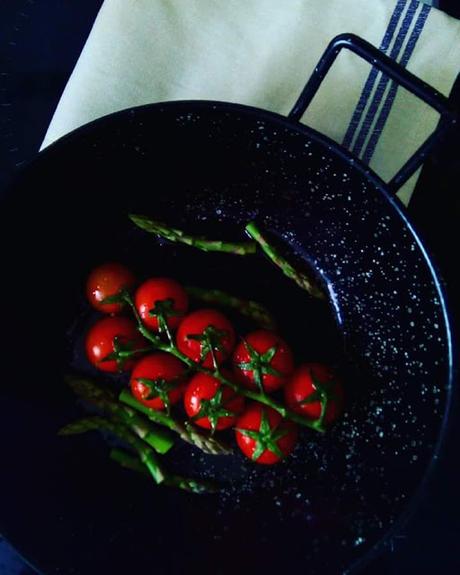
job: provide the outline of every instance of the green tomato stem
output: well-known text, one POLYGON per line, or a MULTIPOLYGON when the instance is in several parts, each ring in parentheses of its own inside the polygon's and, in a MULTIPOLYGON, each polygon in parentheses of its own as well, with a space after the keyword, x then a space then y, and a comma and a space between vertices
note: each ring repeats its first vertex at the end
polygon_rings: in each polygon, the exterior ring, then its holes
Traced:
POLYGON ((124 359, 130 359, 130 358, 138 356, 142 354, 147 353, 152 351, 152 347, 146 347, 148 348, 144 348, 133 350, 122 351, 118 352, 118 354, 119 358, 124 359))
MULTIPOLYGON (((238 394, 273 408, 285 418, 304 426, 319 432, 324 432, 325 430, 321 421, 317 420, 310 420, 288 409, 265 394, 244 388, 227 378, 220 372, 218 367, 213 370, 205 367, 189 358, 178 349, 174 341, 170 342, 165 342, 150 333, 150 341, 154 342, 157 349, 173 355, 189 367, 191 371, 204 373, 213 377, 223 384, 232 389, 238 394)), ((148 331, 143 324, 138 314, 136 315, 139 331, 143 332, 148 331)), ((131 296, 125 293, 126 300, 132 309, 134 306, 131 296)))
POLYGON ((163 223, 152 219, 143 215, 129 214, 129 217, 134 224, 145 231, 159 236, 172 242, 180 243, 208 252, 222 252, 243 255, 253 254, 257 251, 255 242, 227 242, 219 240, 210 240, 204 237, 187 235, 184 231, 170 227, 163 223))
POLYGON ((175 356, 186 364, 189 368, 198 372, 204 373, 213 377, 221 383, 234 390, 237 394, 242 395, 259 403, 269 406, 278 412, 282 417, 319 432, 325 431, 321 421, 317 420, 310 420, 288 409, 283 405, 277 402, 264 393, 247 389, 226 378, 218 369, 213 370, 206 368, 190 359, 178 350, 176 346, 171 346, 163 344, 160 349, 175 356))

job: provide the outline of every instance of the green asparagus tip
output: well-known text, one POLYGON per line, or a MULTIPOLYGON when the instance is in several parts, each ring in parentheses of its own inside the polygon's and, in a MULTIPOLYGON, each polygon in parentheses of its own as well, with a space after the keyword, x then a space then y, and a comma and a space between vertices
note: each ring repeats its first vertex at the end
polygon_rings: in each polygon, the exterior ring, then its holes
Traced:
POLYGON ((75 434, 75 432, 71 430, 69 430, 69 426, 65 426, 58 431, 57 435, 60 436, 67 436, 75 434))
POLYGON ((129 219, 135 223, 142 222, 145 220, 145 216, 144 216, 137 214, 128 214, 129 219))
POLYGON ((109 454, 110 459, 116 462, 121 466, 127 469, 135 471, 143 474, 144 475, 149 475, 147 469, 139 459, 139 458, 135 456, 130 454, 123 450, 118 448, 112 448, 109 454))
POLYGON ((64 436, 75 435, 87 432, 98 428, 98 424, 92 422, 89 418, 85 418, 66 425, 59 430, 58 433, 59 436, 64 436))

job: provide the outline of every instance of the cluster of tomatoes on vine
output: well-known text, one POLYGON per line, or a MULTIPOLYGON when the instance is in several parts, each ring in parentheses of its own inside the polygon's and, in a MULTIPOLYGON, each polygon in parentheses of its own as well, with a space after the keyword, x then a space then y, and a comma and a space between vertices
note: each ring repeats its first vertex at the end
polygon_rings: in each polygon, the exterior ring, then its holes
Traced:
POLYGON ((234 427, 237 444, 243 453, 258 464, 274 464, 294 450, 298 435, 296 424, 271 407, 247 398, 223 383, 220 374, 240 387, 268 396, 274 393, 283 394, 285 406, 293 412, 311 420, 322 419, 326 425, 332 423, 340 414, 343 404, 343 388, 332 369, 320 363, 305 363, 295 368, 293 355, 288 345, 277 333, 264 329, 257 329, 238 339, 233 325, 221 311, 208 308, 190 311, 188 293, 178 282, 169 278, 156 277, 148 279, 139 285, 132 272, 120 263, 108 263, 95 268, 88 277, 86 291, 89 303, 106 316, 95 322, 87 333, 85 343, 87 357, 92 364, 104 372, 130 372, 130 389, 134 398, 150 409, 169 412, 171 407, 181 402, 188 417, 193 424, 213 432, 234 427), (166 321, 172 352, 154 350, 140 332, 138 323, 126 313, 126 304, 116 299, 117 294, 133 292, 134 311, 139 322, 154 334, 164 333, 166 321), (190 367, 190 360, 197 366, 206 369, 196 370, 190 367), (188 357, 188 363, 180 360, 188 357))

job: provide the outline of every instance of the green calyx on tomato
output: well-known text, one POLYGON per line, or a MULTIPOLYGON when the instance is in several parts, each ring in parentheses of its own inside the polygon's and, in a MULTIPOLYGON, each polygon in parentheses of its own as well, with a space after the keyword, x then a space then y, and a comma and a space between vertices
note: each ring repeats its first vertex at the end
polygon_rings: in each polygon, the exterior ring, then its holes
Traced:
POLYGON ((256 461, 267 449, 281 459, 285 456, 277 444, 280 439, 288 434, 288 429, 279 429, 279 425, 276 425, 272 428, 271 428, 265 409, 262 409, 259 431, 237 428, 237 431, 243 435, 253 439, 256 443, 252 456, 252 461, 256 461))
POLYGON ((179 325, 188 308, 188 297, 182 286, 172 279, 168 278, 153 277, 143 282, 137 289, 134 296, 134 305, 144 325, 148 328, 156 332, 160 331, 160 322, 161 324, 161 331, 169 336, 169 330, 175 330, 179 325))
POLYGON ((225 417, 234 417, 236 413, 226 408, 223 404, 223 391, 222 387, 219 387, 214 396, 210 399, 201 399, 200 408, 198 413, 192 417, 192 422, 206 417, 210 422, 212 433, 216 432, 217 425, 220 418, 225 417))
POLYGON ((183 315, 183 313, 175 309, 175 301, 171 298, 163 300, 158 300, 154 302, 154 307, 150 309, 148 313, 149 317, 155 317, 158 322, 158 332, 167 334, 170 333, 169 327, 167 322, 168 318, 173 317, 179 317, 183 315))
POLYGON ((164 404, 167 414, 170 414, 170 392, 176 388, 178 384, 178 381, 168 381, 163 378, 152 379, 143 377, 139 377, 135 380, 147 388, 148 392, 143 399, 150 400, 159 397, 164 404))
POLYGON ((340 397, 337 393, 337 386, 338 382, 334 379, 326 381, 322 381, 315 376, 312 369, 310 370, 310 374, 315 390, 303 400, 298 401, 298 405, 302 405, 314 403, 319 401, 321 406, 321 412, 318 420, 320 424, 322 424, 326 414, 329 401, 340 401, 340 397))
POLYGON ((110 361, 115 361, 117 365, 118 370, 122 371, 125 366, 126 362, 133 357, 148 350, 140 349, 136 349, 135 343, 129 340, 127 341, 117 336, 113 337, 113 351, 104 357, 99 363, 102 363, 110 361))
POLYGON ((228 335, 226 330, 218 329, 211 325, 210 325, 205 328, 203 332, 198 334, 188 334, 188 339, 194 340, 200 342, 201 346, 200 351, 200 358, 203 362, 209 354, 212 358, 213 367, 217 369, 218 364, 216 359, 215 352, 225 352, 225 347, 223 341, 228 335))
POLYGON ((263 376, 266 375, 283 376, 280 372, 271 366, 271 362, 277 351, 277 345, 272 346, 265 353, 260 353, 256 350, 245 340, 242 341, 249 356, 249 361, 238 363, 237 367, 243 371, 252 371, 254 382, 261 393, 265 393, 263 385, 263 376))
POLYGON ((101 304, 105 305, 116 304, 125 304, 127 301, 127 297, 129 297, 129 291, 125 289, 121 289, 118 293, 105 297, 101 302, 101 304))

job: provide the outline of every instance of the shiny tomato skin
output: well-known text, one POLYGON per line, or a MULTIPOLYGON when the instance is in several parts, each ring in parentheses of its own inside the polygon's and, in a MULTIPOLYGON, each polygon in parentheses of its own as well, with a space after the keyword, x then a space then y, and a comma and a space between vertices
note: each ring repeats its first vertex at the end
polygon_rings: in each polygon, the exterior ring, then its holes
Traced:
POLYGON ((135 363, 135 359, 130 359, 126 361, 122 367, 118 367, 116 360, 102 361, 106 356, 115 351, 114 346, 114 338, 117 337, 122 344, 131 343, 134 349, 141 349, 145 347, 146 343, 145 339, 139 333, 135 323, 130 318, 113 316, 114 317, 105 317, 96 322, 90 329, 87 334, 85 344, 87 358, 94 366, 103 371, 115 373, 121 371, 129 371, 135 363))
POLYGON ((144 324, 149 328, 155 331, 159 329, 157 317, 149 315, 156 302, 169 300, 173 300, 173 311, 179 315, 172 315, 167 318, 167 324, 170 329, 174 330, 177 328, 188 309, 188 296, 185 290, 179 283, 172 279, 159 277, 160 278, 151 278, 142 283, 137 290, 135 294, 135 306, 144 324))
MULTIPOLYGON (((243 454, 251 460, 256 447, 256 440, 244 435, 240 430, 260 431, 262 416, 262 410, 264 410, 269 422, 271 429, 284 430, 288 432, 276 442, 284 457, 288 456, 293 450, 296 444, 298 435, 297 426, 292 422, 287 420, 283 420, 282 416, 272 408, 254 402, 248 405, 242 415, 240 415, 235 424, 237 443, 243 454)), ((277 454, 266 448, 255 462, 259 464, 270 465, 274 464, 282 460, 277 454)))
MULTIPOLYGON (((197 373, 189 382, 185 391, 184 398, 184 407, 188 416, 192 418, 199 414, 202 400, 210 400, 215 396, 217 391, 222 387, 222 404, 224 408, 235 413, 235 416, 222 416, 218 418, 215 430, 222 430, 230 427, 235 423, 237 415, 243 411, 244 407, 244 398, 236 394, 231 388, 223 386, 218 380, 210 375, 203 373, 197 373)), ((212 429, 211 423, 208 417, 202 417, 193 421, 194 424, 205 429, 212 429)), ((231 375, 224 370, 223 374, 230 379, 231 375)))
POLYGON ((176 404, 182 397, 184 390, 184 383, 180 379, 184 377, 185 371, 185 367, 177 358, 167 353, 161 352, 157 352, 144 357, 137 362, 132 372, 130 380, 131 394, 140 402, 144 405, 152 409, 159 410, 164 410, 166 406, 160 397, 155 397, 151 399, 145 399, 149 394, 149 390, 147 386, 138 380, 138 378, 157 379, 163 379, 168 382, 178 381, 178 386, 168 392, 168 397, 170 405, 176 404))
POLYGON ((332 369, 327 365, 316 363, 307 363, 298 367, 295 371, 284 389, 286 405, 292 410, 313 420, 318 419, 321 413, 321 404, 319 400, 311 403, 300 403, 316 391, 312 375, 322 383, 334 382, 333 392, 335 396, 328 401, 324 423, 329 424, 336 420, 340 415, 343 409, 344 397, 344 392, 342 382, 337 377, 332 369))
POLYGON ((250 362, 250 355, 245 344, 246 341, 254 350, 260 354, 264 354, 271 348, 277 346, 277 351, 268 365, 278 371, 280 375, 266 373, 262 375, 262 384, 266 393, 274 392, 284 386, 294 369, 294 360, 292 352, 287 343, 279 336, 273 332, 266 330, 258 330, 248 334, 237 346, 233 355, 233 361, 234 371, 238 381, 246 387, 254 390, 258 389, 254 380, 254 371, 241 369, 237 364, 250 362))
POLYGON ((86 296, 91 305, 100 312, 108 314, 116 314, 120 312, 124 306, 120 303, 106 304, 102 303, 105 298, 116 295, 123 289, 129 290, 132 289, 136 282, 134 274, 127 268, 121 264, 116 262, 110 262, 101 265, 93 269, 87 278, 86 287, 86 296))
MULTIPOLYGON (((188 335, 202 335, 206 328, 211 326, 218 330, 222 330, 225 334, 222 339, 222 351, 215 351, 216 360, 218 364, 222 363, 226 358, 230 356, 235 344, 235 332, 231 323, 223 314, 216 310, 212 309, 201 309, 187 315, 180 324, 176 336, 176 342, 179 349, 182 353, 197 363, 201 363, 201 351, 202 343, 194 339, 190 339, 188 335)), ((212 355, 208 352, 203 361, 202 365, 208 368, 213 368, 212 355)))

